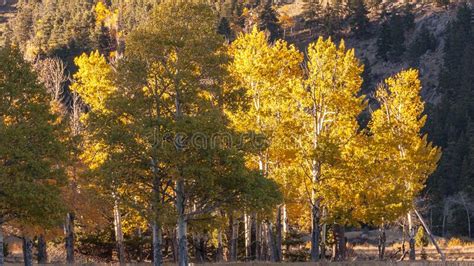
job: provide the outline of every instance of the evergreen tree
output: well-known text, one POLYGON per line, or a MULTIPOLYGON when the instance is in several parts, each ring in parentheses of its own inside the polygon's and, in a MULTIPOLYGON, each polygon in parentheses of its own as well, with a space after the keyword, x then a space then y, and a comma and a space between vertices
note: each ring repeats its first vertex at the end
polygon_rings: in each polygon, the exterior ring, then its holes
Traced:
POLYGON ((229 41, 233 39, 233 32, 230 26, 229 20, 225 17, 222 17, 220 20, 218 28, 218 33, 224 36, 229 41))
POLYGON ((272 2, 267 0, 259 12, 258 16, 259 24, 259 29, 263 31, 268 31, 269 33, 269 38, 270 42, 273 42, 282 36, 283 31, 279 22, 277 13, 273 7, 272 2))
POLYGON ((312 30, 313 29, 318 27, 320 22, 320 18, 321 18, 323 12, 323 8, 319 0, 304 0, 303 3, 304 3, 303 8, 303 17, 305 21, 305 25, 312 30))
POLYGON ((387 16, 382 24, 377 41, 377 56, 385 60, 385 61, 390 60, 400 60, 400 58, 403 54, 405 50, 405 30, 404 17, 396 13, 394 13, 387 16))
POLYGON ((410 45, 409 49, 409 53, 410 57, 413 60, 417 60, 417 59, 428 51, 435 51, 437 44, 436 38, 433 35, 428 29, 425 25, 423 25, 410 45))
POLYGON ((366 6, 364 0, 352 0, 348 2, 349 19, 349 23, 352 31, 358 36, 363 35, 368 33, 369 21, 367 14, 369 13, 366 6))
POLYGON ((413 11, 413 5, 408 3, 403 7, 401 14, 401 15, 403 19, 403 27, 405 31, 407 31, 413 29, 415 25, 415 15, 413 11))
POLYGON ((398 61, 403 54, 405 50, 405 45, 404 47, 405 39, 405 26, 403 17, 397 14, 393 14, 390 19, 390 50, 388 54, 390 58, 398 61))
POLYGON ((388 60, 388 54, 391 48, 391 36, 390 25, 387 19, 381 24, 381 29, 379 35, 377 39, 377 56, 382 59, 386 61, 388 60))
MULTIPOLYGON (((3 240, 2 224, 13 224, 21 228, 32 228, 36 226, 41 226, 45 229, 60 225, 65 209, 60 197, 60 189, 65 183, 65 173, 60 163, 66 160, 66 150, 64 144, 59 140, 63 137, 56 123, 57 117, 51 113, 45 89, 38 82, 31 66, 23 60, 19 51, 11 47, 0 48, 0 121, 0 182, 0 240, 3 240)), ((0 264, 3 263, 3 250, 0 255, 0 264)), ((25 237, 34 230, 23 232, 25 237)), ((3 249, 3 241, 0 241, 0 245, 3 249)))
MULTIPOLYGON (((442 95, 440 103, 431 110, 426 131, 430 133, 435 144, 443 147, 444 151, 437 170, 428 181, 432 199, 432 204, 442 209, 441 204, 461 191, 469 191, 472 183, 471 164, 473 155, 470 151, 470 144, 472 137, 471 122, 474 114, 472 101, 473 97, 472 86, 474 79, 471 70, 474 66, 474 54, 471 42, 472 38, 471 27, 471 11, 467 5, 460 5, 457 12, 457 18, 448 25, 445 39, 444 54, 444 65, 439 77, 439 90, 442 95)), ((438 231, 444 235, 446 231, 457 232, 459 228, 466 228, 463 226, 447 225, 444 232, 438 231)), ((435 211, 436 222, 442 225, 444 213, 435 211)), ((457 211, 452 218, 465 224, 465 219, 458 217, 457 211)))

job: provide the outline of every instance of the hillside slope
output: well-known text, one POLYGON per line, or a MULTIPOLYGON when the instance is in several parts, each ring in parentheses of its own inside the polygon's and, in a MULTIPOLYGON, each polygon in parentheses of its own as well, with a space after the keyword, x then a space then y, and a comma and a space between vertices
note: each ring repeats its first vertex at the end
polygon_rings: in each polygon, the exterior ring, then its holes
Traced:
MULTIPOLYGON (((435 51, 427 51, 419 60, 419 64, 414 65, 410 56, 406 55, 402 56, 398 62, 389 61, 385 61, 377 57, 377 41, 379 34, 381 25, 380 16, 374 9, 369 13, 370 23, 368 36, 361 37, 348 34, 344 38, 347 46, 354 48, 357 55, 367 66, 370 70, 370 82, 369 87, 374 88, 379 83, 389 76, 409 67, 417 67, 420 71, 423 87, 422 95, 425 100, 432 103, 437 103, 439 100, 439 96, 436 91, 438 84, 438 78, 441 68, 443 60, 444 39, 445 35, 446 27, 450 21, 456 17, 456 8, 447 9, 430 4, 419 3, 413 6, 413 11, 415 18, 415 24, 413 29, 405 33, 405 46, 408 47, 415 39, 423 26, 436 37, 437 47, 435 51)), ((281 6, 278 10, 280 14, 284 13, 293 17, 296 23, 291 35, 289 33, 287 39, 292 42, 303 50, 311 42, 316 40, 318 36, 307 29, 302 18, 303 0, 295 0, 293 3, 281 6)), ((398 1, 393 3, 385 8, 392 10, 401 7, 403 1, 398 1)))
POLYGON ((19 0, 0 0, 0 46, 3 46, 6 38, 8 21, 15 15, 16 11, 16 5, 18 1, 19 0))

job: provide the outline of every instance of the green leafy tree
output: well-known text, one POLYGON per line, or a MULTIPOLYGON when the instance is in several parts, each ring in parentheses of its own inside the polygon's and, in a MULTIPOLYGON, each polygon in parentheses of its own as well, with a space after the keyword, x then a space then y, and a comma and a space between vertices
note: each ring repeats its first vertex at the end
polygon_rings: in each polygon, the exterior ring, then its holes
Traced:
POLYGON ((162 3, 153 10, 148 21, 128 35, 126 51, 118 66, 115 82, 116 89, 105 103, 106 111, 95 118, 97 125, 107 125, 107 128, 98 131, 105 143, 114 150, 101 167, 106 172, 118 167, 122 170, 117 174, 118 186, 126 190, 125 199, 130 203, 137 198, 145 204, 134 206, 152 226, 154 263, 158 265, 162 263, 161 245, 163 228, 177 226, 178 251, 178 261, 180 265, 187 265, 188 257, 187 243, 188 227, 196 234, 202 234, 202 227, 192 221, 196 219, 211 219, 216 211, 244 199, 257 197, 248 185, 264 182, 260 187, 267 190, 267 197, 279 196, 279 191, 258 173, 248 170, 243 156, 246 152, 235 141, 240 139, 229 126, 229 122, 223 111, 224 106, 232 104, 230 95, 224 95, 227 57, 224 48, 224 39, 217 32, 217 23, 214 12, 205 4, 180 3, 162 3), (230 137, 231 143, 225 140, 230 137))
MULTIPOLYGON (((9 224, 24 228, 30 228, 24 235, 34 232, 31 228, 39 226, 46 228, 59 225, 65 212, 65 208, 61 201, 60 194, 60 187, 65 184, 65 174, 62 165, 66 157, 66 148, 60 141, 61 137, 57 123, 57 117, 50 112, 47 92, 38 82, 31 66, 23 60, 20 51, 7 47, 0 50, 0 162, 2 166, 0 170, 0 225, 9 224)), ((4 239, 0 229, 0 240, 4 239)), ((4 258, 0 257, 0 263, 4 258)), ((4 252, 0 252, 2 257, 4 252)))

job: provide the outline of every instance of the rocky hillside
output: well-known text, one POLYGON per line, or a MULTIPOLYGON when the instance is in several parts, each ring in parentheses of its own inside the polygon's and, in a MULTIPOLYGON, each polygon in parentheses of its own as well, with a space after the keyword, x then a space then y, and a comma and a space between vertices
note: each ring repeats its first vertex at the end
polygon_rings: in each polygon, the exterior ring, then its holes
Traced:
POLYGON ((8 21, 15 15, 16 11, 16 5, 18 1, 16 0, 0 0, 0 45, 1 47, 4 43, 6 38, 8 21))
MULTIPOLYGON (((417 67, 420 71, 423 84, 423 96, 425 100, 436 104, 439 100, 439 96, 436 89, 438 85, 438 76, 440 72, 442 64, 445 31, 449 21, 456 17, 456 9, 453 5, 448 9, 430 4, 419 3, 413 6, 414 21, 415 25, 412 29, 405 33, 405 46, 409 47, 424 26, 435 37, 437 44, 435 51, 429 51, 422 55, 415 66, 412 59, 409 55, 405 55, 395 62, 382 60, 377 55, 377 40, 379 36, 381 27, 380 14, 371 8, 369 16, 370 20, 369 32, 368 36, 361 37, 347 34, 344 38, 348 46, 354 48, 358 57, 362 60, 370 70, 370 87, 374 87, 385 78, 406 68, 413 67, 417 67)), ((295 19, 296 24, 291 34, 288 34, 288 39, 303 49, 311 42, 317 39, 317 35, 309 31, 305 26, 302 18, 303 0, 295 0, 293 3, 279 7, 280 14, 284 13, 291 16, 295 19)), ((399 1, 386 6, 386 10, 394 10, 401 7, 403 1, 399 1)))
MULTIPOLYGON (((423 96, 425 100, 430 102, 435 103, 439 100, 436 90, 438 83, 438 76, 440 72, 443 61, 444 35, 447 24, 451 19, 455 17, 455 10, 446 10, 434 7, 430 5, 419 5, 415 10, 415 27, 412 31, 407 33, 405 45, 409 46, 414 41, 421 28, 425 26, 435 37, 438 45, 435 51, 428 51, 420 58, 418 67, 420 71, 423 87, 423 96)), ((366 40, 352 39, 348 40, 349 45, 355 48, 356 52, 360 58, 366 58, 371 71, 372 82, 372 86, 389 76, 398 72, 402 69, 411 67, 413 65, 411 61, 413 59, 407 56, 403 57, 400 62, 393 62, 381 60, 376 56, 377 52, 377 36, 366 40)))
MULTIPOLYGON (((405 33, 405 46, 408 47, 414 40, 424 25, 434 36, 437 42, 437 48, 433 51, 429 51, 421 56, 416 65, 420 70, 423 83, 423 97, 428 101, 432 103, 438 102, 439 98, 436 92, 438 84, 438 77, 442 63, 445 29, 449 21, 455 17, 455 8, 446 9, 441 7, 437 7, 433 4, 418 3, 414 5, 413 12, 415 16, 415 26, 409 31, 405 33)), ((364 62, 370 70, 370 82, 369 87, 375 87, 381 81, 388 76, 397 72, 402 69, 413 66, 413 59, 406 55, 396 62, 390 61, 384 61, 377 57, 377 39, 379 35, 381 26, 380 15, 380 8, 371 8, 369 16, 371 22, 368 31, 368 36, 361 37, 347 34, 344 38, 348 46, 355 48, 357 54, 364 62)), ((278 8, 280 15, 284 14, 293 18, 295 24, 292 28, 286 35, 286 39, 296 44, 300 49, 304 50, 307 44, 317 39, 318 35, 307 28, 302 17, 304 6, 304 0, 295 0, 291 1, 280 1, 288 4, 280 4, 278 8)), ((7 28, 8 20, 14 16, 16 12, 16 5, 19 0, 0 0, 0 45, 3 44, 7 36, 7 28)), ((397 1, 386 5, 386 10, 393 10, 401 7, 406 1, 397 1)))

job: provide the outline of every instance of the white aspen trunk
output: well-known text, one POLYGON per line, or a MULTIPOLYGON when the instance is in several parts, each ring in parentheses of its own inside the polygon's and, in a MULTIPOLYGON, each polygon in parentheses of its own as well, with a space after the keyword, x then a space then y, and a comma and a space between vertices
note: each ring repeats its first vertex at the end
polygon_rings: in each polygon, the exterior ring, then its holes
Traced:
POLYGON ((245 233, 244 231, 245 243, 245 254, 246 260, 249 260, 251 257, 251 231, 250 216, 246 213, 244 213, 244 227, 245 233))
POLYGON ((282 212, 283 210, 282 215, 283 216, 282 219, 283 223, 282 227, 283 233, 283 238, 286 238, 287 234, 289 230, 288 223, 288 219, 287 206, 285 203, 283 206, 282 212))
POLYGON ((155 220, 152 225, 153 248, 153 265, 156 266, 161 266, 163 261, 162 252, 162 232, 161 227, 155 220))
POLYGON ((430 221, 429 225, 431 231, 432 230, 433 224, 433 208, 431 205, 430 210, 430 219, 429 223, 430 221))
POLYGON ((38 244, 37 251, 38 253, 37 258, 38 264, 46 264, 48 260, 47 248, 47 244, 45 239, 43 235, 40 235, 38 238, 38 244))
POLYGON ((385 248, 386 240, 386 236, 385 227, 383 224, 379 229, 379 241, 378 248, 379 256, 379 260, 384 260, 385 248))
POLYGON ((444 254, 437 243, 433 235, 428 227, 425 222, 423 218, 416 209, 414 211, 417 216, 422 224, 423 227, 429 236, 433 244, 437 250, 437 251, 440 255, 442 261, 445 262, 446 258, 444 254))
POLYGON ((65 242, 66 256, 66 260, 68 264, 74 264, 75 260, 74 253, 74 247, 75 235, 74 231, 75 215, 72 213, 68 213, 66 218, 65 231, 65 242))
POLYGON ((275 242, 273 236, 273 226, 271 222, 267 222, 267 231, 268 237, 267 237, 269 252, 270 261, 272 262, 276 262, 276 257, 275 242))
POLYGON ((232 233, 230 247, 230 261, 234 262, 237 261, 238 247, 239 226, 239 222, 237 218, 233 216, 232 217, 232 222, 231 220, 232 226, 232 233))
POLYGON ((188 266, 187 247, 187 223, 185 215, 185 204, 186 204, 185 200, 184 181, 182 178, 177 181, 176 202, 176 208, 178 213, 177 230, 178 252, 178 266, 188 266))
POLYGON ((311 261, 316 263, 319 259, 319 233, 320 235, 319 228, 319 209, 316 205, 316 202, 315 204, 312 208, 312 213, 311 211, 312 216, 311 245, 311 261))
POLYGON ((276 262, 280 262, 282 259, 282 250, 283 228, 283 224, 282 220, 283 212, 284 205, 278 206, 277 213, 276 236, 275 247, 276 253, 275 251, 276 256, 275 258, 276 262))
MULTIPOLYGON (((327 233, 327 225, 325 222, 321 227, 321 232, 320 251, 320 256, 322 260, 325 260, 326 258, 326 251, 327 233)), ((322 217, 325 218, 326 216, 326 209, 323 209, 322 212, 322 217)))
POLYGON ((254 233, 254 243, 253 256, 255 259, 256 260, 261 260, 261 224, 262 223, 258 222, 257 215, 258 214, 254 213, 252 219, 253 219, 253 223, 252 230, 254 230, 253 235, 254 233))
POLYGON ((0 220, 0 266, 4 266, 4 252, 3 248, 4 242, 3 232, 1 218, 0 220))
POLYGON ((402 256, 399 261, 403 261, 405 258, 407 253, 406 250, 405 246, 406 242, 406 238, 407 232, 406 227, 406 223, 405 219, 403 219, 402 230, 402 245, 401 250, 402 252, 402 256))
POLYGON ((408 222, 408 226, 409 244, 409 259, 413 261, 416 260, 415 240, 414 238, 415 234, 415 230, 413 225, 411 211, 407 214, 408 222))
MULTIPOLYGON (((320 230, 319 226, 320 218, 320 214, 319 203, 316 197, 316 192, 314 187, 312 190, 312 201, 311 199, 312 206, 311 213, 312 217, 311 222, 312 220, 311 233, 311 261, 316 263, 319 259, 319 244, 320 230)), ((313 162, 312 168, 313 182, 313 187, 318 181, 318 177, 319 173, 317 163, 313 162)))
POLYGON ((114 192, 113 198, 114 196, 114 205, 113 209, 114 223, 115 238, 117 247, 117 251, 118 259, 120 263, 121 264, 125 263, 125 257, 124 240, 122 226, 122 222, 121 213, 119 207, 119 202, 114 192))
POLYGON ((269 258, 269 250, 268 235, 267 230, 268 232, 268 227, 266 223, 263 223, 262 226, 262 250, 261 252, 262 260, 267 261, 269 258))
MULTIPOLYGON (((143 262, 143 246, 140 242, 138 245, 137 256, 137 261, 139 262, 143 262)), ((136 233, 136 235, 141 241, 142 237, 142 232, 141 228, 138 227, 136 233)))
POLYGON ((161 180, 158 175, 158 171, 156 165, 156 161, 152 158, 150 162, 152 170, 154 175, 153 182, 153 189, 152 206, 154 214, 152 223, 153 251, 153 262, 154 266, 161 266, 163 262, 162 246, 163 242, 162 237, 162 229, 161 225, 159 221, 159 206, 161 199, 160 190, 161 180))
POLYGON ((472 237, 471 230, 471 222, 469 210, 466 210, 468 226, 468 237, 470 238, 472 237))
POLYGON ((465 210, 467 219, 467 225, 468 233, 468 237, 471 238, 471 225, 470 214, 469 209, 466 202, 465 202, 463 198, 463 206, 465 210))
POLYGON ((447 216, 443 211, 442 229, 442 236, 445 237, 446 237, 445 228, 446 224, 446 220, 447 216))
POLYGON ((222 262, 224 259, 223 234, 222 230, 219 226, 218 230, 217 241, 218 242, 217 244, 216 261, 218 262, 222 262))
POLYGON ((33 244, 30 238, 25 236, 24 238, 23 236, 23 251, 24 265, 27 266, 32 266, 33 264, 33 256, 32 252, 33 244))

